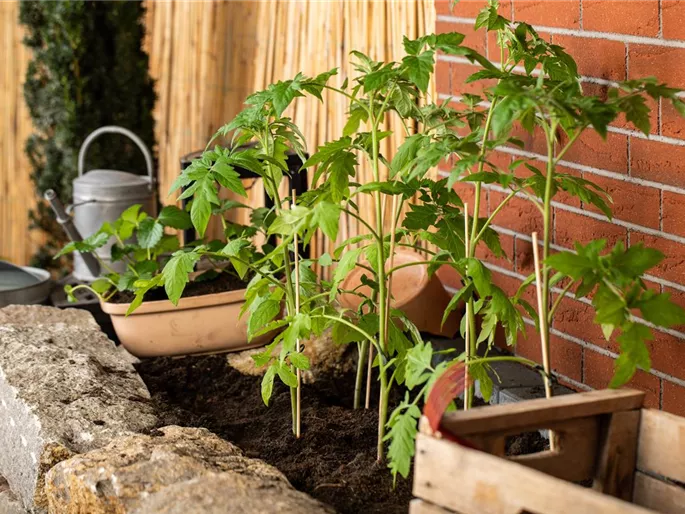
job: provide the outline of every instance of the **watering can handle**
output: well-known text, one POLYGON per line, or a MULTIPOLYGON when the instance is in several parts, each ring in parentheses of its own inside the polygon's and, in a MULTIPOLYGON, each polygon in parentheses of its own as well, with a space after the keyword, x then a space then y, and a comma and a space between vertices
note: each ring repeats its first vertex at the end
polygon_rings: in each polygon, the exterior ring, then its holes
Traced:
POLYGON ((82 176, 84 172, 85 159, 87 150, 92 141, 102 134, 107 133, 116 133, 121 134, 129 138, 136 144, 143 154, 146 162, 148 176, 151 186, 154 182, 153 171, 153 162, 151 153, 143 141, 135 134, 131 131, 125 128, 117 126, 103 126, 92 132, 84 141, 80 149, 78 159, 78 176, 82 176))

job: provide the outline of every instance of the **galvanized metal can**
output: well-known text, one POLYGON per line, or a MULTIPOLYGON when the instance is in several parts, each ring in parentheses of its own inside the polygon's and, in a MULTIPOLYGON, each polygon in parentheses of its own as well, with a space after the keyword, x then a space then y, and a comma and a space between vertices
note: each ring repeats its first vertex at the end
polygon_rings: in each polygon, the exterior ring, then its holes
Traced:
MULTIPOLYGON (((78 175, 73 184, 73 195, 74 203, 72 207, 75 226, 84 238, 93 234, 106 222, 113 222, 128 208, 135 204, 142 204, 141 210, 152 216, 156 216, 156 188, 154 176, 152 155, 142 140, 128 129, 116 126, 105 126, 96 130, 89 135, 81 146, 78 159, 78 175), (147 169, 147 176, 141 175, 119 170, 97 169, 84 172, 85 160, 89 145, 98 137, 106 133, 115 133, 125 135, 135 143, 144 155, 147 169)), ((90 281, 96 278, 91 274, 80 255, 74 254, 74 277, 80 280, 90 281)), ((97 250, 98 256, 105 264, 118 272, 125 271, 124 263, 111 261, 111 243, 97 250)), ((102 273, 106 274, 107 270, 103 268, 102 273)))

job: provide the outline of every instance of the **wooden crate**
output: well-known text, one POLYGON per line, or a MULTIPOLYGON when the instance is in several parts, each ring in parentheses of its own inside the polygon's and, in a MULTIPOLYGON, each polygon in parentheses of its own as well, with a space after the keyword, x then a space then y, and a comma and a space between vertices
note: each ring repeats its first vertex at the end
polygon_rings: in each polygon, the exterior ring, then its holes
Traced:
POLYGON ((464 514, 609 514, 685 513, 685 490, 680 484, 685 483, 685 418, 655 410, 642 408, 644 393, 631 390, 604 390, 511 404, 491 406, 445 414, 439 429, 446 437, 428 435, 424 429, 418 436, 415 465, 414 498, 409 514, 459 513, 464 514), (504 457, 505 439, 509 436, 539 429, 552 429, 557 443, 556 450, 509 458, 504 457), (446 440, 450 434, 474 444, 478 450, 446 440), (573 483, 591 479, 594 487, 586 488, 573 483))

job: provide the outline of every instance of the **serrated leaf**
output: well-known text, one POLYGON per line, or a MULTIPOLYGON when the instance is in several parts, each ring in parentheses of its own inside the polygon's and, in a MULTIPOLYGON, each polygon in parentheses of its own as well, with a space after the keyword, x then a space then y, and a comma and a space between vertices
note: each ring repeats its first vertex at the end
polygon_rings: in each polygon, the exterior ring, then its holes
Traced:
POLYGON ((172 205, 173 206, 167 206, 162 209, 157 220, 161 225, 182 230, 186 230, 192 227, 190 216, 186 211, 182 210, 177 207, 172 205))
POLYGON ((289 359, 292 365, 296 368, 302 370, 306 370, 310 369, 310 363, 309 359, 305 354, 297 352, 289 353, 289 359))
POLYGON ((166 264, 162 272, 162 276, 166 293, 170 301, 176 306, 180 298, 186 285, 189 281, 189 275, 194 269, 195 264, 200 258, 199 254, 192 252, 177 251, 166 264))
POLYGON ((138 242, 141 248, 148 249, 154 248, 161 240, 164 233, 163 226, 153 218, 146 218, 139 224, 137 235, 138 242))
POLYGON ((263 327, 271 322, 281 311, 281 305, 279 301, 268 299, 263 299, 251 313, 248 322, 248 335, 250 339, 263 327))
POLYGON ((261 393, 262 399, 265 405, 268 406, 273 390, 273 384, 277 369, 279 369, 279 365, 278 362, 273 362, 267 369, 263 377, 261 384, 261 393))
POLYGON ((419 90, 425 93, 428 88, 430 76, 433 72, 434 66, 434 52, 431 50, 422 52, 419 56, 409 55, 404 57, 402 62, 406 67, 409 80, 417 86, 419 90))
POLYGON ((297 378, 288 365, 284 363, 280 363, 277 372, 279 377, 283 383, 289 387, 293 388, 297 388, 297 378))
POLYGON ((337 238, 338 234, 340 214, 340 207, 337 205, 329 202, 321 201, 314 206, 312 222, 321 229, 321 230, 331 241, 335 242, 337 238))

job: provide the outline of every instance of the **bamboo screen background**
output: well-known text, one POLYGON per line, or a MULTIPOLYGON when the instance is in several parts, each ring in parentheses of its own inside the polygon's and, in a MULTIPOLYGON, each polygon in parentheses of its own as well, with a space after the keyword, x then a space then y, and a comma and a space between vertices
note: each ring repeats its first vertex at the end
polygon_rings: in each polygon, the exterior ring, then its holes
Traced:
MULTIPOLYGON (((170 185, 179 172, 179 160, 182 155, 203 148, 215 130, 239 112, 245 96, 275 81, 291 78, 299 71, 312 75, 337 67, 341 70, 332 82, 337 86, 347 77, 354 77, 348 58, 350 50, 355 49, 366 53, 376 60, 397 60, 403 55, 402 35, 414 38, 435 30, 435 8, 432 0, 355 0, 305 1, 272 0, 264 1, 188 2, 147 2, 146 26, 148 31, 146 45, 159 99, 155 112, 161 200, 166 204, 175 200, 167 195, 170 185)), ((36 199, 29 177, 30 168, 23 152, 24 142, 32 128, 23 99, 22 85, 29 56, 21 43, 23 35, 18 22, 18 1, 0 2, 0 113, 0 256, 16 263, 26 263, 40 240, 38 234, 29 232, 27 214, 36 199)), ((325 103, 301 99, 291 109, 289 114, 302 130, 311 152, 322 142, 340 137, 345 120, 347 101, 333 93, 325 92, 325 103)), ((389 157, 405 136, 398 129, 395 137, 386 139, 382 151, 389 157)), ((340 238, 356 234, 359 228, 353 219, 343 222, 340 238)), ((329 243, 319 240, 314 242, 318 251, 324 251, 329 243)), ((370 171, 363 163, 359 168, 360 177, 367 177, 370 171)), ((364 213, 373 216, 373 210, 363 203, 364 213)), ((389 128, 399 129, 390 120, 389 128)))

